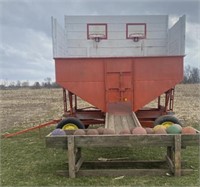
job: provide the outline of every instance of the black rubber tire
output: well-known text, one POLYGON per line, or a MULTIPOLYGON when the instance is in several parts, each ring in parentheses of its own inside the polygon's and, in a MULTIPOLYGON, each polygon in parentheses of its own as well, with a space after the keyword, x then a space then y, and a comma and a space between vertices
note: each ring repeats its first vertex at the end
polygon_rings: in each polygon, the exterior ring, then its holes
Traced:
POLYGON ((154 122, 154 126, 159 125, 165 122, 169 121, 175 124, 180 124, 178 125, 182 126, 181 122, 174 116, 170 115, 165 115, 158 117, 154 122))
POLYGON ((73 117, 70 117, 62 120, 58 123, 56 128, 58 128, 62 129, 64 125, 69 124, 67 123, 71 123, 75 125, 80 129, 85 129, 85 127, 83 123, 78 119, 73 117))

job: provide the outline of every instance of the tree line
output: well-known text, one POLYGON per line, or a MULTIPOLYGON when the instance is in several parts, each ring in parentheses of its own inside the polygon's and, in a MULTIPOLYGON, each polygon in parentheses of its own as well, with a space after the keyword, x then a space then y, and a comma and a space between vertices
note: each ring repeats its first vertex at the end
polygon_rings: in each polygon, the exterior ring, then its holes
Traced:
POLYGON ((0 89, 12 89, 27 88, 36 89, 47 88, 51 89, 49 88, 60 88, 60 87, 56 82, 52 82, 51 80, 52 79, 48 77, 46 78, 45 78, 43 82, 41 82, 37 81, 32 84, 27 80, 28 81, 19 81, 19 80, 15 82, 16 81, 9 81, 11 82, 4 80, 6 81, 2 81, 1 85, 0 83, 0 89))
MULTIPOLYGON (((28 88, 36 89, 45 88, 60 88, 60 87, 57 83, 52 81, 51 78, 47 77, 48 78, 45 78, 43 82, 39 82, 37 81, 32 84, 32 85, 28 82, 30 81, 19 81, 19 80, 15 82, 13 81, 9 82, 7 81, 3 81, 0 85, 0 89, 11 89, 28 88)), ((184 72, 184 78, 182 82, 184 84, 196 84, 200 83, 200 69, 196 67, 193 67, 189 65, 185 67, 184 72)))
POLYGON ((182 82, 184 84, 195 84, 200 83, 200 69, 196 67, 192 67, 189 65, 185 67, 184 72, 184 78, 182 82))

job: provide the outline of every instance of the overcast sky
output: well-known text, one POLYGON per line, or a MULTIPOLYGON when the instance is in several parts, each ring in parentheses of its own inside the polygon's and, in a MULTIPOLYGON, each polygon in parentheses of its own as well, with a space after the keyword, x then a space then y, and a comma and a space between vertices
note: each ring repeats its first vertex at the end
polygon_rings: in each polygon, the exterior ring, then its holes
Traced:
POLYGON ((186 25, 186 50, 185 65, 191 64, 191 66, 200 67, 200 4, 200 0, 161 0, 157 1, 151 0, 81 0, 0 0, 0 79, 11 81, 14 80, 28 80, 31 82, 42 81, 47 77, 51 77, 54 82, 55 77, 54 74, 54 64, 52 51, 51 28, 51 16, 57 18, 60 24, 64 26, 64 15, 169 15, 169 24, 176 22, 180 16, 185 15, 187 20, 186 25))

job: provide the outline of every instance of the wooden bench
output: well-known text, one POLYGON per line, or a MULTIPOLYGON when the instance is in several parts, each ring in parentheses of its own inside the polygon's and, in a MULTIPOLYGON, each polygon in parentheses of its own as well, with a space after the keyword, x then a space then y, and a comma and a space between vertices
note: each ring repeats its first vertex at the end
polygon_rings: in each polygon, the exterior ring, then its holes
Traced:
POLYGON ((163 175, 170 171, 174 176, 180 176, 193 170, 190 169, 181 169, 181 148, 188 146, 200 146, 200 138, 199 134, 193 135, 180 135, 182 134, 174 135, 115 135, 90 135, 78 136, 70 135, 74 132, 73 131, 69 132, 68 131, 66 136, 46 136, 46 147, 51 148, 62 148, 68 150, 68 172, 64 171, 59 172, 63 174, 67 174, 70 178, 74 178, 77 176, 120 176, 124 175, 128 176, 137 175, 163 175), (132 148, 141 147, 166 147, 166 154, 165 161, 168 165, 170 169, 149 169, 145 168, 139 169, 131 169, 133 168, 125 169, 121 169, 117 168, 113 169, 109 169, 110 166, 114 164, 118 166, 133 165, 140 162, 145 163, 149 163, 164 162, 162 161, 153 160, 149 161, 146 160, 142 161, 119 161, 102 161, 84 162, 81 152, 81 148, 94 148, 103 147, 119 148, 124 147, 132 148), (80 169, 83 163, 98 166, 93 169, 80 169), (109 167, 106 169, 100 169, 97 167, 102 165, 106 165, 109 167))

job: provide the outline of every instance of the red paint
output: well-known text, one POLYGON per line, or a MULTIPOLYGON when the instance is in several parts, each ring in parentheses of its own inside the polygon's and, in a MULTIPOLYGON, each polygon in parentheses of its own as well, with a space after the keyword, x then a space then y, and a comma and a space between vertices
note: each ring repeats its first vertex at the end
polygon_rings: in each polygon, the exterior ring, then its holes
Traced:
POLYGON ((56 70, 56 82, 66 89, 93 105, 104 112, 108 112, 108 104, 118 102, 126 102, 130 104, 134 112, 137 111, 147 104, 178 84, 183 78, 183 56, 165 56, 161 57, 129 57, 85 58, 55 58, 56 70))
POLYGON ((36 126, 26 129, 13 133, 9 133, 9 134, 2 135, 3 138, 7 138, 16 136, 17 135, 23 134, 30 131, 37 129, 43 128, 44 127, 49 126, 53 124, 57 123, 61 121, 61 119, 57 120, 53 120, 49 122, 42 124, 41 124, 37 126, 36 126))

